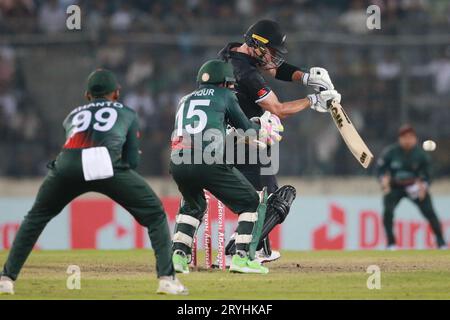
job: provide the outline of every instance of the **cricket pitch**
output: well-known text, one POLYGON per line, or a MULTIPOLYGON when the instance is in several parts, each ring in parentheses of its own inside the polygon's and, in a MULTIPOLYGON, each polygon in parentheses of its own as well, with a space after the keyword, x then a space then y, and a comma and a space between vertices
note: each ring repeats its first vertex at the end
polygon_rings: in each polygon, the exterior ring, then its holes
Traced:
MULTIPOLYGON (((267 264, 271 272, 266 275, 245 275, 213 270, 202 269, 203 257, 201 250, 198 258, 200 269, 187 275, 179 275, 180 280, 190 289, 190 296, 178 297, 156 295, 157 282, 155 271, 153 251, 149 250, 74 250, 70 251, 34 251, 27 262, 16 284, 16 296, 0 296, 0 299, 240 299, 450 299, 450 250, 362 251, 327 251, 301 252, 283 251, 280 261, 267 264), (68 290, 66 283, 68 278, 67 269, 69 265, 78 265, 81 271, 81 289, 68 290), (367 280, 371 275, 365 271, 371 265, 377 265, 381 272, 381 288, 369 290, 367 286, 367 280)), ((7 251, 0 251, 0 263, 3 264, 7 256, 7 251)))

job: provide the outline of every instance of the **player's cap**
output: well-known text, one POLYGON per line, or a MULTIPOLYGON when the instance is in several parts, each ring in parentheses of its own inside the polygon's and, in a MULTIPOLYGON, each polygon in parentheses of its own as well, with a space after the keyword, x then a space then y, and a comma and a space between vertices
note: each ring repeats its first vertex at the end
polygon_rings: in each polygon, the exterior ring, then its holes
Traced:
POLYGON ((399 137, 404 135, 408 133, 411 133, 415 135, 416 133, 415 129, 409 124, 405 124, 400 127, 398 131, 398 135, 399 137))
POLYGON ((234 82, 236 81, 234 76, 233 69, 230 63, 220 60, 214 59, 206 62, 201 66, 198 72, 197 79, 198 84, 220 84, 226 82, 234 82))
POLYGON ((107 94, 121 88, 120 87, 115 76, 111 71, 104 69, 97 69, 88 76, 87 85, 87 92, 94 96, 99 96, 107 94))
POLYGON ((260 20, 248 28, 244 36, 246 40, 246 42, 251 41, 257 41, 262 44, 266 46, 274 49, 278 51, 283 54, 287 54, 287 49, 285 43, 286 35, 282 31, 278 23, 274 21, 270 20, 260 20))

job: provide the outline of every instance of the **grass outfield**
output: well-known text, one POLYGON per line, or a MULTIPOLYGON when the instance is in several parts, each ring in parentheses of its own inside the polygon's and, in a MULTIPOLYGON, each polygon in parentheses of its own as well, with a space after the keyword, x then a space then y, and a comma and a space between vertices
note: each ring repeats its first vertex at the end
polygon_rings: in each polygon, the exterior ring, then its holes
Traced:
MULTIPOLYGON (((330 251, 308 252, 284 252, 280 261, 268 264, 271 272, 267 275, 242 275, 216 270, 201 270, 179 277, 190 290, 190 295, 182 298, 193 299, 450 299, 450 250, 441 251, 431 250, 429 251, 356 251, 350 252, 330 251), (381 290, 367 290, 366 283, 369 276, 366 272, 366 268, 374 263, 381 268, 381 290)), ((0 296, 1 299, 177 299, 177 297, 157 296, 155 292, 157 286, 153 253, 146 250, 103 251, 87 250, 76 250, 72 251, 49 251, 33 252, 16 284, 16 296, 0 296), (73 263, 81 267, 81 290, 70 290, 66 289, 67 267, 73 263)), ((7 255, 7 251, 0 251, 0 263, 3 264, 7 255)), ((198 261, 203 262, 201 255, 198 261)))

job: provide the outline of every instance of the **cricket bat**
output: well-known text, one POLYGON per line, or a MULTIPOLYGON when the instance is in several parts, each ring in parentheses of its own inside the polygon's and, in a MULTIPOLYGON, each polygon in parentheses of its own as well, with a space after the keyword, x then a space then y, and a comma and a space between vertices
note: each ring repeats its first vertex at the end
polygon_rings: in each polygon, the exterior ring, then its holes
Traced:
POLYGON ((374 158, 373 155, 356 130, 350 119, 340 104, 333 100, 330 105, 329 110, 333 120, 340 133, 348 148, 361 165, 365 168, 368 168, 374 158))

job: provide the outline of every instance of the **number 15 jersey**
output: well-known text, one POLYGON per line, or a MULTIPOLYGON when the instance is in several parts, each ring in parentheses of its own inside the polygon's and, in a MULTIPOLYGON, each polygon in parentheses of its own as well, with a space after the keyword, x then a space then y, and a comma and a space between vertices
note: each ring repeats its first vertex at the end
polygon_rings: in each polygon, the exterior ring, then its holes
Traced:
POLYGON ((195 140, 200 141, 199 147, 203 150, 213 142, 222 145, 222 148, 218 148, 214 151, 224 152, 224 146, 227 123, 238 129, 242 129, 245 131, 250 129, 259 130, 260 126, 248 119, 242 111, 235 95, 230 89, 209 84, 203 84, 195 91, 181 99, 177 110, 175 122, 175 129, 172 136, 172 155, 178 154, 184 149, 197 149, 197 144, 195 140))
POLYGON ((66 136, 66 141, 62 149, 81 149, 104 146, 108 149, 112 161, 113 167, 128 167, 133 169, 137 167, 139 158, 139 129, 137 115, 135 111, 128 107, 118 102, 111 101, 104 99, 95 99, 91 103, 75 108, 66 118, 63 123, 66 136))

